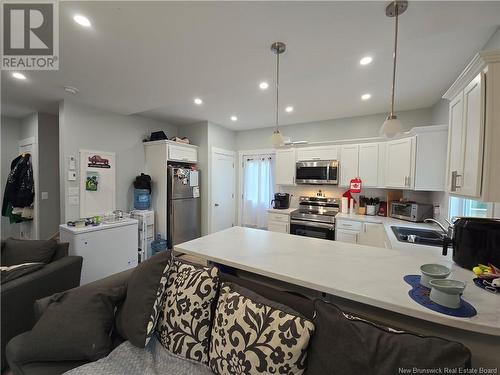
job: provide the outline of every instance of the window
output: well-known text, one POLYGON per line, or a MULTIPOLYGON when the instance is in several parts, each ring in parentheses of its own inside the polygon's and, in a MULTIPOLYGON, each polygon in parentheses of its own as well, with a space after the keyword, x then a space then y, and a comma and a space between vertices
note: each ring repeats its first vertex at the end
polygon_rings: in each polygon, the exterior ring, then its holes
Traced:
POLYGON ((493 217, 493 204, 485 202, 474 200, 457 197, 450 196, 449 201, 449 219, 459 216, 474 217, 483 217, 481 218, 493 217))
POLYGON ((274 195, 274 174, 275 164, 274 155, 268 154, 263 155, 244 155, 243 164, 243 186, 242 219, 242 225, 257 228, 265 228, 267 224, 267 209, 269 208, 274 195))

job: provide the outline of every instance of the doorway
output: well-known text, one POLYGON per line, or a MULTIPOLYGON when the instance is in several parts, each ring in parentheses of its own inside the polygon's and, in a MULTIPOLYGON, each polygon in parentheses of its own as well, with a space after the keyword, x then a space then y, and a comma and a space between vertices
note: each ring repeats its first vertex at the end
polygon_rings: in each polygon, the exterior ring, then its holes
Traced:
POLYGON ((39 209, 37 202, 38 194, 38 157, 37 144, 34 136, 19 141, 19 154, 31 154, 31 160, 35 190, 35 198, 33 202, 33 220, 19 223, 19 238, 23 239, 32 240, 39 239, 38 231, 39 221, 38 223, 39 209))
POLYGON ((211 203, 210 207, 211 217, 211 233, 217 232, 234 226, 235 220, 235 155, 233 151, 225 150, 216 148, 212 148, 211 189, 211 203))

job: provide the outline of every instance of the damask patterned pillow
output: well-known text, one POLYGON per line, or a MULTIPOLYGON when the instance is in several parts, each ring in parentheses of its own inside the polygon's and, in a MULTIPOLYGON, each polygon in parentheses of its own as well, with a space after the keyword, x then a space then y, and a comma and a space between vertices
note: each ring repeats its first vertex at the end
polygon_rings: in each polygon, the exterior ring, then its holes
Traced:
POLYGON ((304 373, 308 345, 310 338, 314 331, 314 324, 288 307, 268 300, 248 290, 231 283, 222 283, 212 331, 210 350, 210 368, 217 374, 223 375, 236 374, 292 374, 297 375, 304 373))
POLYGON ((219 283, 219 270, 214 267, 202 267, 175 260, 168 279, 166 291, 164 295, 164 308, 160 315, 158 330, 162 345, 171 352, 180 356, 208 364, 209 337, 212 320, 212 305, 216 297, 219 283))

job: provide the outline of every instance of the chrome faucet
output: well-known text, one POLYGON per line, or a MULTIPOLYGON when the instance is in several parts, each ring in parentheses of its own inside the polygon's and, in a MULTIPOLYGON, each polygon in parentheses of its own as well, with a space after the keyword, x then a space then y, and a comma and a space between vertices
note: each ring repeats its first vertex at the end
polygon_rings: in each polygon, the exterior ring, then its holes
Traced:
POLYGON ((425 224, 426 223, 430 223, 430 222, 434 223, 439 226, 445 235, 448 235, 451 225, 447 228, 442 224, 438 221, 434 219, 430 218, 426 218, 428 219, 424 219, 425 224))
POLYGON ((438 221, 434 219, 430 218, 424 220, 424 222, 428 223, 432 222, 439 226, 440 228, 443 232, 443 244, 442 253, 445 257, 447 254, 448 246, 452 244, 454 226, 453 225, 449 220, 445 219, 448 225, 448 229, 438 221))

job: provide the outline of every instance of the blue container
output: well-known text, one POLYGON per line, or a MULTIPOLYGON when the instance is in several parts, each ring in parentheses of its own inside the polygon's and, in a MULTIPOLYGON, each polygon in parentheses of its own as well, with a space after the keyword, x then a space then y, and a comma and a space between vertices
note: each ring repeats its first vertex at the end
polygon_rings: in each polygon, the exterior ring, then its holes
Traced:
POLYGON ((158 234, 156 239, 155 240, 151 242, 151 255, 154 255, 159 252, 167 249, 167 241, 164 239, 162 239, 160 234, 158 234))
POLYGON ((140 210, 146 210, 150 208, 151 204, 151 195, 148 189, 134 189, 134 208, 140 210))

